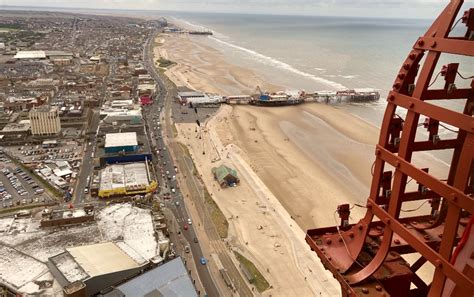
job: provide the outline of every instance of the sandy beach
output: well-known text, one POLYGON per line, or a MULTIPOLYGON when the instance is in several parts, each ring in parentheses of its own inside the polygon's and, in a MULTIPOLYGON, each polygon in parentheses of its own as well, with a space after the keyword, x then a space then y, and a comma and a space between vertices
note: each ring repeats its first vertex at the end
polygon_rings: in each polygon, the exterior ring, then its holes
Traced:
MULTIPOLYGON (((374 160, 375 145, 378 141, 379 129, 355 116, 333 106, 318 104, 304 104, 297 106, 267 108, 252 106, 222 106, 217 115, 207 122, 202 139, 197 139, 194 124, 176 124, 180 140, 189 147, 203 180, 216 202, 229 220, 229 240, 233 246, 252 260, 273 285, 273 290, 265 294, 283 296, 305 296, 320 293, 324 296, 337 295, 338 285, 324 270, 314 253, 309 253, 309 248, 304 241, 304 234, 307 229, 336 225, 335 210, 340 203, 365 204, 371 184, 371 167, 374 160), (213 179, 210 168, 224 163, 237 169, 242 181, 238 188, 221 190, 213 179), (211 154, 202 155, 202 148, 207 146, 211 154), (280 257, 286 257, 283 266, 274 264, 282 261, 280 257), (319 277, 307 271, 316 271, 319 277), (269 273, 269 266, 274 271, 278 273, 269 273), (289 283, 289 274, 294 278, 289 283)), ((271 82, 265 82, 250 70, 227 63, 222 53, 199 42, 199 37, 177 35, 162 35, 156 39, 160 46, 155 48, 155 58, 161 56, 178 63, 165 72, 177 86, 183 86, 202 91, 224 95, 237 94, 251 94, 258 84, 268 90, 280 90, 271 82)), ((354 207, 351 213, 351 223, 357 222, 365 213, 365 209, 354 207)), ((431 156, 415 156, 415 162, 437 162, 431 156)), ((432 173, 441 176, 444 168, 441 163, 432 173)))

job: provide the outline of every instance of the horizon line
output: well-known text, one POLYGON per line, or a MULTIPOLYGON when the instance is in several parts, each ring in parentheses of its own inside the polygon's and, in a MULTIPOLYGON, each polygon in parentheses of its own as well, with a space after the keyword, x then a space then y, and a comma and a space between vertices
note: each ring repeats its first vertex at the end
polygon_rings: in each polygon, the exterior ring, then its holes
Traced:
MULTIPOLYGON (((96 8, 76 7, 54 6, 34 6, 12 5, 0 5, 0 11, 4 8, 13 8, 9 10, 18 11, 31 9, 45 9, 42 11, 51 12, 56 12, 54 11, 48 11, 48 9, 58 9, 72 13, 75 11, 67 11, 70 10, 101 11, 118 11, 149 12, 163 12, 167 13, 171 12, 192 13, 226 14, 245 15, 286 16, 326 17, 356 18, 381 19, 399 19, 422 20, 431 20, 431 18, 423 17, 400 17, 392 16, 386 17, 372 16, 350 15, 334 15, 312 14, 299 14, 267 13, 259 12, 261 13, 243 12, 221 11, 193 11, 179 10, 175 10, 141 9, 112 8, 96 8)), ((36 10, 29 10, 34 11, 36 10)))

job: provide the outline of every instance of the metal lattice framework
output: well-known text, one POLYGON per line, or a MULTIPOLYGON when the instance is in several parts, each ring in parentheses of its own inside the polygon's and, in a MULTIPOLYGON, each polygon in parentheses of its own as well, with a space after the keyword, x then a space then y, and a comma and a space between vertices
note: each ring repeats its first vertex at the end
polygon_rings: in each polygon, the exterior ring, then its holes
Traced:
POLYGON ((474 121, 472 116, 474 109, 474 79, 462 76, 458 71, 459 63, 453 63, 437 68, 438 61, 442 53, 474 57, 474 11, 472 7, 457 19, 463 1, 452 0, 424 35, 418 39, 401 67, 389 95, 379 140, 375 152, 376 157, 373 169, 373 179, 365 217, 354 225, 347 225, 350 209, 348 205, 342 205, 337 209, 341 220, 341 226, 308 230, 306 240, 339 282, 344 296, 474 296, 474 236, 473 225, 474 203, 472 195, 474 191, 474 121), (422 168, 411 163, 414 155, 422 151, 450 150, 452 154, 451 165, 442 180, 429 173, 431 163, 422 168), (402 205, 411 201, 430 202, 429 213, 415 216, 401 216, 402 205), (446 104, 438 104, 433 100, 462 100, 465 104, 463 113, 445 108, 446 104), (431 283, 426 283, 419 274, 419 268, 430 262, 435 269, 431 283), (451 30, 461 21, 468 28, 464 36, 450 37, 451 30), (438 133, 439 127, 456 130, 452 139, 440 139, 438 133), (445 84, 443 89, 431 89, 432 81, 436 81, 439 75, 444 76, 445 84), (456 88, 456 78, 471 80, 469 88, 456 88), (409 265, 400 255, 417 253, 418 259, 409 265), (412 180, 418 184, 418 190, 409 190, 406 184, 412 180), (425 135, 417 132, 424 128, 428 131, 425 135), (425 117, 424 123, 420 124, 420 115, 425 117))

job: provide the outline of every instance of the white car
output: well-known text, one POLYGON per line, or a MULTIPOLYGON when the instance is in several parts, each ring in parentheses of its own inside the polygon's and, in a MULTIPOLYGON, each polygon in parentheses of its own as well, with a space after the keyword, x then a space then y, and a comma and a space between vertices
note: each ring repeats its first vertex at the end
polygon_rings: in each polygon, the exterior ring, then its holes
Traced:
POLYGON ((190 218, 188 218, 188 225, 192 225, 192 222, 190 218))

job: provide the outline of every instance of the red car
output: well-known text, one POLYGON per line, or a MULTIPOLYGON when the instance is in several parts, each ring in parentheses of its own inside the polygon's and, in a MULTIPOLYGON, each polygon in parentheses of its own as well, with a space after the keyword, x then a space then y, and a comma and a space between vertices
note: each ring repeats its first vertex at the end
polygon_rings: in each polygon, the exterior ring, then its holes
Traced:
POLYGON ((188 230, 189 227, 188 224, 184 224, 183 228, 184 230, 188 230))

